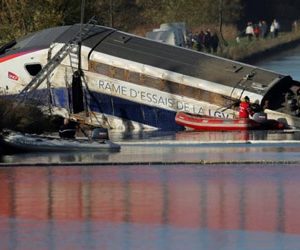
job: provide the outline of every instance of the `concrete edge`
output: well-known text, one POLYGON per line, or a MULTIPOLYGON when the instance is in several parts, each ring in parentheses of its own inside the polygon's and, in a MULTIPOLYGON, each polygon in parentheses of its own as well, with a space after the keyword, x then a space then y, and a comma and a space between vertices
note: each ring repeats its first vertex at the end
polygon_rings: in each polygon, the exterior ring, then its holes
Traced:
POLYGON ((0 163, 0 168, 9 167, 58 167, 56 166, 65 167, 76 167, 89 166, 93 167, 102 166, 130 166, 134 165, 141 166, 153 166, 157 165, 160 166, 183 165, 237 165, 235 166, 242 165, 251 165, 256 164, 263 165, 261 164, 269 165, 276 164, 285 165, 289 165, 298 164, 300 168, 300 159, 298 160, 289 161, 285 160, 250 160, 228 161, 211 161, 207 160, 191 161, 164 162, 160 161, 144 162, 96 162, 91 163, 77 162, 53 163, 0 163))

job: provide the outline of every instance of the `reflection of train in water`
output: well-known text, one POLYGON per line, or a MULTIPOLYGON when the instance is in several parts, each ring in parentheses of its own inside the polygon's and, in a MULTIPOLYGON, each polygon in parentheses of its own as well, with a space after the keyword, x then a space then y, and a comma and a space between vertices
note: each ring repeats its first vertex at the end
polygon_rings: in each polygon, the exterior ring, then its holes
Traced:
POLYGON ((203 115, 223 117, 231 117, 236 114, 235 105, 244 95, 248 95, 253 102, 258 101, 261 105, 266 106, 269 118, 285 120, 291 126, 300 126, 300 120, 297 116, 299 109, 299 94, 300 84, 290 77, 241 63, 179 47, 173 46, 136 36, 106 27, 98 26, 91 23, 84 27, 82 47, 76 46, 79 38, 80 25, 56 27, 40 31, 5 45, 0 50, 0 93, 8 95, 16 95, 22 90, 35 90, 44 104, 50 103, 54 113, 58 113, 67 116, 72 115, 77 119, 83 119, 86 123, 90 123, 116 129, 151 129, 178 130, 183 128, 175 123, 176 112, 180 111, 203 115), (45 98, 46 94, 52 98, 45 98))
MULTIPOLYGON (((261 166, 246 166, 238 169, 214 166, 201 167, 201 172, 196 166, 177 166, 176 169, 134 166, 127 167, 71 168, 66 167, 36 168, 11 168, 3 169, 0 173, 0 187, 1 193, 0 218, 16 218, 24 220, 37 220, 44 223, 56 221, 55 227, 60 227, 60 222, 72 220, 73 230, 77 230, 75 221, 90 221, 110 223, 125 223, 142 224, 155 228, 166 224, 172 227, 195 229, 228 230, 236 230, 279 233, 300 234, 299 213, 300 200, 298 199, 299 193, 299 169, 289 165, 283 173, 281 167, 262 168, 261 166)), ((0 223, 0 230, 10 227, 10 224, 0 223)), ((45 235, 49 233, 49 228, 45 226, 43 230, 45 235)), ((24 231, 29 224, 20 225, 24 231)))

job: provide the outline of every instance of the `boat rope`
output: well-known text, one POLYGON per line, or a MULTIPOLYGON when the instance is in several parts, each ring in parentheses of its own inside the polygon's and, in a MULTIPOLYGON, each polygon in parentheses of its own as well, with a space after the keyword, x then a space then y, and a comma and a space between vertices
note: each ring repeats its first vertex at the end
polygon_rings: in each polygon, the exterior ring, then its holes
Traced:
MULTIPOLYGON (((256 68, 255 68, 253 69, 252 69, 250 73, 246 75, 237 82, 232 89, 230 94, 230 98, 233 102, 232 98, 233 99, 232 97, 233 93, 238 86, 239 85, 242 83, 246 82, 247 81, 253 77, 255 73, 256 68)), ((228 109, 240 102, 241 99, 244 92, 247 88, 247 84, 246 86, 244 86, 240 95, 237 101, 235 101, 229 105, 225 107, 222 111, 223 112, 228 109)))
POLYGON ((92 139, 85 130, 81 127, 79 123, 78 122, 78 127, 80 130, 84 135, 85 136, 87 137, 90 142, 92 139))
MULTIPOLYGON (((96 47, 100 44, 108 37, 112 34, 116 32, 117 31, 116 29, 112 29, 112 30, 107 33, 109 34, 104 35, 103 38, 100 39, 99 42, 97 42, 95 46, 91 49, 88 55, 88 60, 90 60, 90 57, 96 47)), ((102 31, 105 32, 107 31, 102 31)))
MULTIPOLYGON (((243 83, 251 79, 255 73, 256 68, 254 69, 253 69, 250 73, 246 75, 237 82, 234 86, 230 94, 230 98, 232 98, 233 93, 239 84, 240 85, 242 83, 243 83)), ((242 91, 240 96, 238 100, 240 100, 243 93, 247 86, 245 86, 242 91)))
POLYGON ((246 85, 242 90, 242 91, 237 101, 234 102, 227 106, 222 110, 220 111, 223 112, 232 107, 238 104, 239 103, 240 103, 241 98, 243 94, 247 87, 246 85))

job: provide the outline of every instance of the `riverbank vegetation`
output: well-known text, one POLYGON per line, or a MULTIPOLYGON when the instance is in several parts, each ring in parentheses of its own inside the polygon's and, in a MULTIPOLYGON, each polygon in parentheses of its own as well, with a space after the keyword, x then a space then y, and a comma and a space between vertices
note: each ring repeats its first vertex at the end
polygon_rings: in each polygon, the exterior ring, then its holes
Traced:
POLYGON ((1 98, 0 101, 0 131, 4 129, 9 129, 22 132, 31 133, 36 133, 38 134, 46 132, 58 131, 59 126, 62 124, 62 118, 55 116, 49 116, 44 114, 37 106, 33 105, 25 104, 27 105, 17 103, 16 101, 9 99, 5 99, 1 98))
POLYGON ((218 53, 219 56, 239 61, 243 61, 246 62, 258 60, 263 56, 274 54, 276 50, 277 51, 288 48, 300 42, 300 31, 293 31, 289 32, 283 32, 279 33, 278 37, 274 38, 268 37, 264 39, 257 39, 259 40, 254 39, 250 41, 245 37, 239 38, 239 42, 233 39, 229 41, 228 46, 221 45, 222 47, 218 53))
MULTIPOLYGON (((221 22, 224 27, 228 25, 234 25, 239 30, 244 28, 248 21, 258 22, 260 20, 266 20, 269 24, 275 17, 284 27, 286 22, 288 25, 294 20, 299 19, 298 11, 300 7, 300 2, 291 0, 282 1, 280 0, 272 0, 271 4, 269 0, 167 0, 160 1, 154 0, 103 0, 101 1, 85 0, 84 17, 86 22, 91 16, 97 16, 100 25, 110 26, 125 31, 134 32, 142 28, 151 29, 158 26, 160 23, 171 22, 185 22, 190 29, 206 24, 216 25, 219 29, 221 22)), ((81 0, 38 0, 34 1, 28 0, 2 0, 0 6, 0 37, 3 42, 25 35, 29 33, 49 27, 79 23, 81 20, 81 0)))

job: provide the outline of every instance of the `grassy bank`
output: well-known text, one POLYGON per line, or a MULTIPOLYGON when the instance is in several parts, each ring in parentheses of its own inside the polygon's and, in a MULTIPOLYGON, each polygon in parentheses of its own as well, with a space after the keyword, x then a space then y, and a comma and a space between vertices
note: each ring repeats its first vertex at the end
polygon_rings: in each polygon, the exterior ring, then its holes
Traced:
MULTIPOLYGON (((189 29, 193 34, 197 32, 204 31, 208 29, 218 34, 220 40, 220 44, 217 55, 226 58, 238 61, 247 62, 251 62, 259 59, 263 56, 271 55, 277 52, 277 51, 287 49, 292 47, 295 45, 300 44, 300 30, 296 31, 286 32, 280 32, 278 37, 272 39, 269 35, 267 38, 259 38, 257 41, 254 37, 252 41, 248 41, 247 37, 240 37, 240 41, 239 44, 236 40, 236 38, 240 32, 235 25, 223 25, 223 35, 225 39, 223 43, 219 33, 219 29, 218 25, 214 24, 203 24, 203 25, 195 27, 189 29)), ((145 36, 148 31, 153 31, 151 30, 160 26, 158 25, 154 26, 147 26, 139 27, 131 31, 134 34, 141 36, 145 36)))
POLYGON ((271 55, 281 50, 287 49, 292 47, 300 43, 300 31, 296 32, 279 33, 279 36, 276 38, 272 38, 268 37, 264 39, 261 38, 257 40, 255 38, 250 41, 245 37, 241 38, 239 44, 234 40, 229 41, 227 46, 222 45, 222 47, 218 53, 219 56, 230 59, 239 61, 248 62, 258 60, 262 57, 265 56, 271 55))

